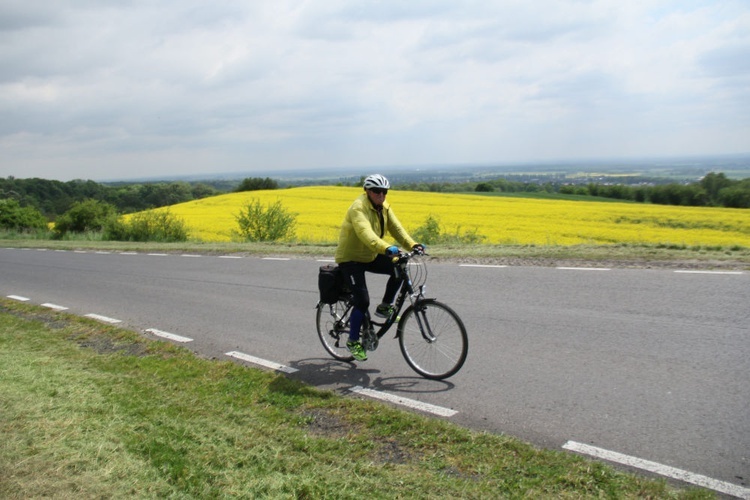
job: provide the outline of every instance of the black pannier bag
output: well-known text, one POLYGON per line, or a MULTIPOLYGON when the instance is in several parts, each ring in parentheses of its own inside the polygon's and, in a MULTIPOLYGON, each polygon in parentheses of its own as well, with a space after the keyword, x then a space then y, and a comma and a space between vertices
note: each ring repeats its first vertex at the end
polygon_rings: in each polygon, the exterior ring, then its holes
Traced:
POLYGON ((339 299, 342 286, 342 278, 341 273, 338 267, 334 265, 324 265, 320 267, 318 281, 320 296, 320 302, 328 304, 336 303, 339 299))

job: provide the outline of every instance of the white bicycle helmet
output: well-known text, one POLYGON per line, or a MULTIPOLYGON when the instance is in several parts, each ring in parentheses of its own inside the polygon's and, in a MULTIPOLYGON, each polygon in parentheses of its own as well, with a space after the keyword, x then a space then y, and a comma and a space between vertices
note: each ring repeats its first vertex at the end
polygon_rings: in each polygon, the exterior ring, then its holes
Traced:
POLYGON ((390 189, 390 184, 387 178, 380 174, 374 174, 368 176, 364 181, 363 187, 366 190, 373 188, 390 189))

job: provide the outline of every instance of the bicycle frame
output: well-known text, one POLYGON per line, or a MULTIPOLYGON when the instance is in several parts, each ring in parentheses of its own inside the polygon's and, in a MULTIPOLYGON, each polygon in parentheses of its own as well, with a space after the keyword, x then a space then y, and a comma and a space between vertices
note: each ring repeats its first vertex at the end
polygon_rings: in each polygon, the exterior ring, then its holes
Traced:
MULTIPOLYGON (((377 339, 381 339, 390 329, 390 328, 400 320, 400 314, 408 298, 411 306, 415 306, 424 300, 429 300, 424 297, 425 285, 420 285, 415 292, 413 285, 406 268, 411 258, 415 255, 420 255, 415 251, 407 253, 400 253, 399 256, 394 258, 394 265, 396 269, 396 276, 401 282, 398 295, 394 304, 395 308, 390 317, 381 322, 372 320, 368 310, 365 316, 365 321, 362 325, 366 332, 369 326, 374 325, 379 327, 378 331, 374 332, 377 339)), ((400 332, 398 329, 394 338, 398 338, 400 332)), ((417 320, 422 328, 421 321, 417 315, 417 320)))

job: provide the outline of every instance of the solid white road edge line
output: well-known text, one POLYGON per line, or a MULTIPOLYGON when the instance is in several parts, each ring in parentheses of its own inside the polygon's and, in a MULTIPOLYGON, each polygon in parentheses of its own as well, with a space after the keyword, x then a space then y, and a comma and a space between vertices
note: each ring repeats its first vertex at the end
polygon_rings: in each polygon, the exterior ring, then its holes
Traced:
POLYGON ((232 352, 225 353, 225 355, 251 363, 275 370, 291 374, 297 372, 298 370, 294 368, 270 361, 239 352, 235 351, 230 351, 232 352))
POLYGON ((399 396, 358 386, 354 386, 349 391, 363 395, 415 409, 441 416, 447 417, 451 417, 459 413, 455 410, 438 406, 399 396))
POLYGON ((170 333, 166 332, 156 329, 151 328, 144 331, 150 333, 154 335, 159 337, 168 339, 177 342, 183 343, 192 342, 194 339, 190 338, 170 333))
POLYGON ((86 314, 85 317, 86 317, 110 324, 114 324, 121 323, 121 320, 116 319, 92 313, 93 314, 86 314))
POLYGON ((54 304, 50 303, 43 303, 42 306, 45 307, 58 311, 61 311, 69 309, 68 308, 64 306, 54 304))
POLYGON ((13 299, 19 301, 25 302, 30 300, 31 299, 22 296, 14 295, 8 295, 7 298, 13 299))
POLYGON ((750 499, 750 489, 735 484, 717 480, 704 476, 654 462, 588 445, 569 440, 562 448, 609 461, 614 462, 644 470, 660 475, 678 480, 744 499, 750 499))

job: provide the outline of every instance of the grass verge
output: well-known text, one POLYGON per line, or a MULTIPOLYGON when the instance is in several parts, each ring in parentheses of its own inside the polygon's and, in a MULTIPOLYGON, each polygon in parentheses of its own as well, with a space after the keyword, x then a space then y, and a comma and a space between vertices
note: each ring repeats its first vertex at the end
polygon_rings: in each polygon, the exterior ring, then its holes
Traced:
POLYGON ((506 436, 471 431, 439 419, 420 416, 376 402, 347 398, 306 386, 280 374, 199 358, 184 348, 143 338, 139 334, 63 313, 0 299, 0 426, 4 442, 0 448, 0 498, 61 497, 200 497, 347 498, 366 495, 371 498, 484 498, 509 497, 712 498, 708 491, 672 489, 666 482, 635 476, 562 452, 541 450, 506 436))

